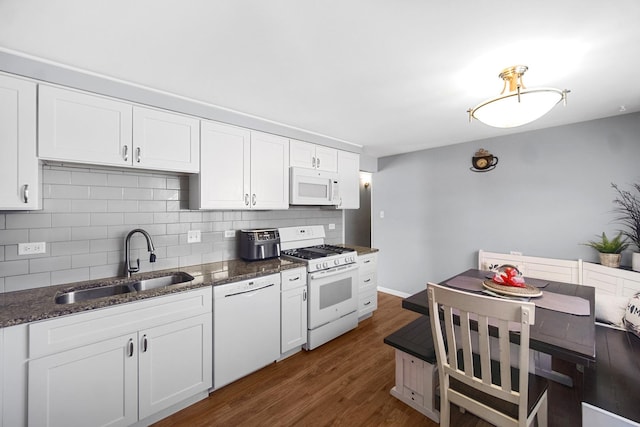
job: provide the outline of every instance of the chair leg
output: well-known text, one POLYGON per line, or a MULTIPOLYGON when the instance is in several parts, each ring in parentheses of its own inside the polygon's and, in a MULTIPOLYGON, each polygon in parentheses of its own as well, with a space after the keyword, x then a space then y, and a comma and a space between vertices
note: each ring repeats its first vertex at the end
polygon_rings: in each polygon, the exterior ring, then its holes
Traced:
POLYGON ((538 427, 547 427, 548 423, 548 403, 547 394, 546 392, 542 399, 540 406, 536 415, 537 423, 538 427))
POLYGON ((440 427, 449 427, 450 421, 450 403, 448 400, 447 392, 446 391, 443 393, 441 393, 440 408, 440 427))

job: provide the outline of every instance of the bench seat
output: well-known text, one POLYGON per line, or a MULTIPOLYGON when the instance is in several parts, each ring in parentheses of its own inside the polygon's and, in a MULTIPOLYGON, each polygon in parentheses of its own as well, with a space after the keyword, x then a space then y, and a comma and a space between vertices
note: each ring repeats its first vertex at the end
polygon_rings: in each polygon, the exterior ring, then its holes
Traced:
MULTIPOLYGON (((584 389, 583 402, 594 407, 602 409, 608 412, 640 424, 640 338, 626 331, 612 328, 606 326, 596 325, 596 366, 586 368, 584 374, 584 389)), ((583 411, 583 426, 591 425, 593 415, 585 416, 583 411)), ((617 425, 638 425, 630 423, 617 425)))

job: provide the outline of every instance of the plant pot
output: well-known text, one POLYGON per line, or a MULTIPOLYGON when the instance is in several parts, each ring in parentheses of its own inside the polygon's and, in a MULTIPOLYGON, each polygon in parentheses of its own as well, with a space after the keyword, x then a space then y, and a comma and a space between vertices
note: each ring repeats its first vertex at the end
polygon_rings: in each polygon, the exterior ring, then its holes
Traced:
POLYGON ((605 266, 613 268, 617 268, 620 266, 621 254, 599 253, 600 259, 600 263, 605 266))
POLYGON ((632 270, 635 271, 640 271, 640 252, 636 252, 632 253, 632 270))

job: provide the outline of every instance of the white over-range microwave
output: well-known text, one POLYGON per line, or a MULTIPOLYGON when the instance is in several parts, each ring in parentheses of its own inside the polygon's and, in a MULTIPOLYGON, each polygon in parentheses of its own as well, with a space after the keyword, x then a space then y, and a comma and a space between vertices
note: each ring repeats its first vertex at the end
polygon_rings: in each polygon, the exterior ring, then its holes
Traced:
POLYGON ((338 173, 297 167, 290 167, 290 204, 295 205, 338 205, 340 199, 339 190, 338 173))

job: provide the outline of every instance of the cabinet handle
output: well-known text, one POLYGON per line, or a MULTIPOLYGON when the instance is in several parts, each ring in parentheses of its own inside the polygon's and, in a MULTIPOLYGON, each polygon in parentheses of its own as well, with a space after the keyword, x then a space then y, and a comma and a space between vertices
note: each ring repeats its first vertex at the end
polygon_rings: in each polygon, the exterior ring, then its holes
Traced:
POLYGON ((320 165, 320 158, 317 158, 316 163, 316 165, 319 169, 320 165))
POLYGON ((289 277, 289 281, 292 282, 300 279, 300 276, 296 276, 298 277, 290 278, 289 277))
POLYGON ((248 206, 249 206, 249 195, 250 194, 246 193, 244 198, 245 202, 245 205, 248 206))
POLYGON ((128 145, 124 145, 123 150, 123 157, 124 161, 128 161, 128 145))
POLYGON ((364 304, 366 306, 371 304, 371 301, 369 301, 364 304))
POLYGON ((307 291, 305 288, 303 291, 303 301, 306 301, 307 299, 307 291))
POLYGON ((139 147, 138 146, 136 150, 137 152, 136 156, 137 158, 137 162, 140 163, 141 161, 141 148, 139 147))
POLYGON ((148 340, 146 334, 144 336, 143 334, 142 345, 143 352, 147 352, 148 346, 148 340))
POLYGON ((364 260, 363 263, 370 263, 371 262, 370 258, 369 260, 364 260))
POLYGON ((26 183, 23 187, 23 199, 25 204, 28 203, 29 195, 29 185, 27 184, 26 183))
POLYGON ((256 204, 256 196, 255 192, 252 196, 252 205, 255 206, 256 204))
POLYGON ((128 356, 131 357, 133 356, 134 352, 134 346, 133 339, 129 339, 128 346, 128 356))
POLYGON ((315 168, 316 166, 316 157, 314 157, 316 156, 312 157, 312 167, 315 168))
POLYGON ((365 283, 367 283, 371 281, 371 279, 368 279, 364 280, 365 283))

